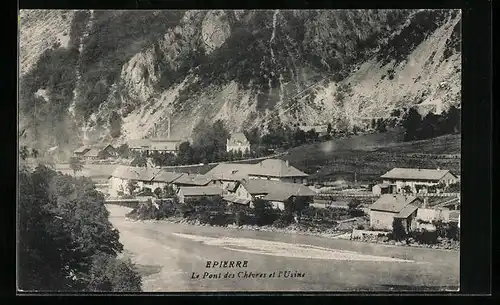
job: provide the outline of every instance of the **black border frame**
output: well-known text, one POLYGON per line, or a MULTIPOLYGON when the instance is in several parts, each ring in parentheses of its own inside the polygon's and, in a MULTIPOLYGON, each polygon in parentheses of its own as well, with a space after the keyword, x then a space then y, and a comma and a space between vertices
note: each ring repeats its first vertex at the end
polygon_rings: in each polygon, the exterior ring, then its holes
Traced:
MULTIPOLYGON (((121 1, 115 4, 92 1, 47 1, 21 0, 18 7, 22 9, 36 8, 71 9, 84 8, 107 9, 148 9, 177 8, 181 9, 194 8, 198 9, 211 8, 376 8, 461 8, 463 21, 462 38, 462 98, 467 103, 462 103, 462 172, 467 173, 463 177, 462 195, 463 201, 469 203, 462 206, 462 229, 460 293, 426 292, 425 295, 489 295, 492 291, 491 237, 492 221, 491 213, 492 181, 492 105, 492 50, 491 13, 492 3, 486 0, 438 1, 421 1, 400 3, 395 1, 367 1, 347 2, 319 1, 315 2, 301 1, 254 2, 246 1, 219 3, 212 1, 147 0, 121 1)), ((10 201, 6 201, 8 213, 2 213, 6 219, 3 223, 12 234, 5 233, 1 240, 3 250, 7 250, 6 244, 12 245, 8 254, 13 254, 13 261, 8 263, 2 270, 8 270, 10 275, 8 291, 15 290, 15 217, 8 216, 9 212, 15 215, 15 208, 10 201)), ((334 295, 339 296, 352 295, 352 293, 299 292, 295 293, 272 292, 260 293, 247 293, 233 292, 232 295, 276 295, 327 296, 334 295)), ((10 92, 17 101, 17 35, 13 35, 16 47, 11 49, 14 58, 6 63, 14 65, 12 83, 10 92)), ((229 293, 216 293, 141 293, 140 295, 156 295, 221 296, 229 293)), ((423 295, 420 293, 362 293, 362 295, 423 295)), ((13 106, 14 114, 3 113, 8 119, 17 118, 17 109, 13 106)), ((16 153, 12 154, 13 165, 17 163, 17 146, 16 153)), ((132 295, 136 294, 118 294, 105 293, 92 295, 132 295)), ((17 10, 11 14, 17 25, 17 10)), ((77 294, 51 294, 58 297, 77 294)), ((2 120, 8 124, 6 130, 15 125, 2 120)), ((7 191, 16 189, 7 186, 7 191)), ((17 143, 16 135, 12 141, 17 143)))

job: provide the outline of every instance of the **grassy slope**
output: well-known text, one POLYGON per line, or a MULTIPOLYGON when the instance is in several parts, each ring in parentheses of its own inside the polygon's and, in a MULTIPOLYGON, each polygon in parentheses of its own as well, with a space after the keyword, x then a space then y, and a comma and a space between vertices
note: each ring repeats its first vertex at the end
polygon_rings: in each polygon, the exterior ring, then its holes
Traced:
POLYGON ((398 130, 393 130, 386 133, 378 134, 363 135, 304 146, 292 149, 289 155, 285 157, 293 165, 309 174, 313 178, 353 180, 356 172, 358 181, 370 181, 376 179, 385 172, 395 167, 436 168, 448 169, 460 174, 460 135, 449 135, 427 140, 408 142, 402 142, 402 132, 398 130))

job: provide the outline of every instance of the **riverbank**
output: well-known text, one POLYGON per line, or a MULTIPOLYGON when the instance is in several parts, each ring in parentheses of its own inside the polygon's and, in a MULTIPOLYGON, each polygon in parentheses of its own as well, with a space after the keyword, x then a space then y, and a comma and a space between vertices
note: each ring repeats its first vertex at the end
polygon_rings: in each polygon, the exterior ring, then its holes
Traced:
POLYGON ((202 223, 198 220, 190 220, 180 217, 175 216, 159 220, 137 220, 126 217, 127 220, 133 222, 146 222, 159 223, 164 222, 176 224, 204 227, 213 227, 226 228, 247 231, 258 231, 301 235, 308 236, 322 237, 326 238, 348 240, 372 244, 377 244, 402 247, 411 248, 426 248, 439 250, 460 251, 460 242, 443 238, 438 238, 438 244, 425 244, 417 243, 414 239, 409 238, 405 241, 395 241, 386 236, 381 237, 377 236, 363 236, 363 238, 352 238, 352 230, 342 230, 331 228, 324 230, 309 227, 299 224, 292 224, 283 228, 279 228, 269 225, 264 226, 250 225, 243 225, 239 226, 232 224, 225 226, 218 226, 202 223))

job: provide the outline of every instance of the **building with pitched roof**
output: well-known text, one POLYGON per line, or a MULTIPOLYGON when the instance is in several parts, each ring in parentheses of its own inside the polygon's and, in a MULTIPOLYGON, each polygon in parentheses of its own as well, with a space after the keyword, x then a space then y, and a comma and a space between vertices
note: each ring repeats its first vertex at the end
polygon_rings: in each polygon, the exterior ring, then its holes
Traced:
POLYGON ((231 135, 229 139, 227 139, 226 146, 227 152, 233 151, 234 152, 240 151, 243 153, 247 152, 245 151, 250 151, 250 144, 244 133, 235 133, 231 135))
POLYGON ((73 152, 74 156, 82 158, 86 160, 90 160, 105 159, 115 155, 116 151, 114 147, 110 144, 100 143, 102 144, 84 145, 80 147, 73 152))
POLYGON ((418 207, 422 205, 422 200, 414 196, 407 196, 399 194, 383 194, 370 208, 370 227, 375 230, 393 230, 393 223, 394 219, 399 219, 408 233, 411 230, 412 222, 416 220, 418 207))
POLYGON ((173 186, 173 182, 175 181, 184 175, 186 174, 182 173, 170 172, 168 171, 162 170, 151 180, 152 184, 151 186, 154 191, 157 187, 163 190, 166 186, 171 185, 173 186))
POLYGON ((130 150, 136 152, 144 152, 150 155, 155 152, 162 153, 170 153, 175 155, 178 153, 179 147, 183 140, 175 139, 151 138, 153 139, 138 139, 130 141, 128 145, 130 150))
POLYGON ((92 148, 87 145, 84 145, 78 148, 74 151, 74 156, 77 157, 82 157, 92 148))
POLYGON ((449 170, 431 169, 400 168, 394 168, 381 176, 382 182, 391 186, 391 193, 402 193, 408 185, 413 193, 426 192, 429 186, 436 186, 440 184, 447 186, 454 183, 459 182, 458 177, 449 170))
POLYGON ((172 183, 174 187, 175 191, 182 187, 193 187, 212 186, 216 186, 222 189, 219 182, 214 180, 210 177, 205 175, 197 174, 184 174, 178 178, 174 181, 172 183))
POLYGON ((252 167, 249 171, 248 175, 249 179, 259 179, 270 180, 293 183, 300 183, 304 184, 308 182, 307 181, 308 174, 305 173, 290 165, 288 161, 286 161, 279 159, 265 159, 252 167))
POLYGON ((316 193, 308 187, 302 184, 282 182, 280 181, 256 179, 251 179, 240 182, 234 191, 229 192, 224 198, 227 202, 249 204, 253 207, 253 201, 258 198, 271 202, 274 208, 277 208, 283 210, 287 201, 299 199, 307 203, 311 203, 316 193))
POLYGON ((205 175, 210 177, 214 180, 219 180, 223 188, 227 188, 231 186, 235 183, 240 181, 249 179, 249 174, 252 170, 252 168, 256 165, 252 164, 225 163, 219 163, 219 164, 206 173, 205 175))
POLYGON ((135 181, 140 189, 147 187, 148 188, 152 188, 152 181, 155 176, 160 172, 160 169, 143 167, 136 167, 119 165, 109 177, 108 179, 109 193, 111 197, 117 197, 121 193, 128 193, 127 186, 130 181, 135 181))
POLYGON ((184 203, 189 200, 198 199, 204 197, 211 198, 217 196, 223 196, 223 191, 220 187, 212 186, 199 186, 189 187, 183 186, 178 189, 177 194, 178 199, 180 203, 184 203))
POLYGON ((375 195, 379 195, 386 194, 390 192, 390 185, 386 183, 379 183, 381 184, 377 184, 372 187, 372 193, 375 195))

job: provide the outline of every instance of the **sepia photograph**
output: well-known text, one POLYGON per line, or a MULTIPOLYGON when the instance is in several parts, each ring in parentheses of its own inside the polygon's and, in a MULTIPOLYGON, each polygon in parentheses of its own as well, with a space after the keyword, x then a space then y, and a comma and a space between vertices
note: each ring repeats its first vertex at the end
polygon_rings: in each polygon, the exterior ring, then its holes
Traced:
POLYGON ((16 279, 18 292, 157 292, 456 292, 460 290, 462 11, 458 9, 158 10, 91 10, 21 9, 18 13, 18 155, 16 279))

